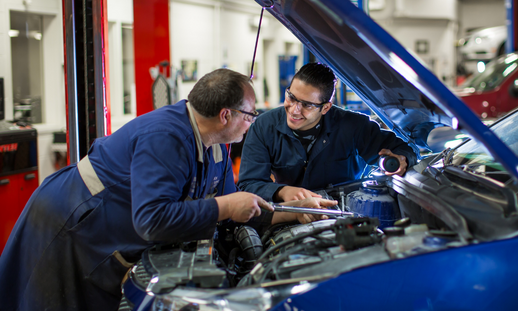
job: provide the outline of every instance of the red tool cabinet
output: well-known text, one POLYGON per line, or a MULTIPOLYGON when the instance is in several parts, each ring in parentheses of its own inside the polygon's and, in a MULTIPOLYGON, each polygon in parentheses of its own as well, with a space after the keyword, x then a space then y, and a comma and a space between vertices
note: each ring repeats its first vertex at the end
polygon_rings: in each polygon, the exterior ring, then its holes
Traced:
POLYGON ((13 227, 15 223, 34 190, 38 187, 37 146, 37 133, 35 129, 15 129, 0 131, 0 252, 2 251, 13 227))

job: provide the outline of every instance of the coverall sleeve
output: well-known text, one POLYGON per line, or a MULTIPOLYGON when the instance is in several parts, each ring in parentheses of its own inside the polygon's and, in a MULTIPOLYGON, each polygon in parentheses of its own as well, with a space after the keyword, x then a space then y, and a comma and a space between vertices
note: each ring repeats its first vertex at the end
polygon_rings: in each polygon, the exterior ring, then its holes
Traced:
POLYGON ((410 146, 401 139, 396 136, 394 132, 381 129, 377 122, 372 121, 366 116, 362 116, 363 120, 362 125, 356 128, 356 147, 360 156, 370 165, 375 165, 379 158, 378 152, 382 149, 389 149, 395 154, 402 155, 407 158, 408 167, 415 165, 417 158, 416 154, 410 146))
POLYGON ((187 137, 183 138, 166 132, 152 132, 144 135, 140 135, 134 143, 134 151, 131 166, 132 215, 135 231, 146 241, 186 241, 211 238, 215 230, 219 212, 216 199, 200 199, 192 201, 182 201, 191 186, 194 163, 192 163, 194 148, 187 137))
POLYGON ((256 194, 268 201, 273 201, 273 196, 279 187, 286 186, 283 184, 274 183, 271 178, 271 168, 270 153, 264 140, 266 135, 261 126, 257 126, 257 121, 250 128, 246 137, 242 152, 238 186, 242 190, 256 194))

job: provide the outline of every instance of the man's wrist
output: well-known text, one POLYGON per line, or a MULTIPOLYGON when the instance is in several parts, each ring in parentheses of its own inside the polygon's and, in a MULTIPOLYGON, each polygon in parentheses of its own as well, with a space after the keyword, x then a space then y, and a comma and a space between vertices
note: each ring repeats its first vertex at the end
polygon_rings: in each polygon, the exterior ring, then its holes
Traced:
POLYGON ((272 200, 275 202, 281 202, 284 200, 279 196, 279 192, 286 186, 280 186, 275 192, 272 197, 272 200))
POLYGON ((222 196, 214 198, 216 200, 218 208, 218 221, 222 221, 223 220, 228 219, 231 217, 229 208, 228 207, 228 198, 224 197, 225 196, 222 196))

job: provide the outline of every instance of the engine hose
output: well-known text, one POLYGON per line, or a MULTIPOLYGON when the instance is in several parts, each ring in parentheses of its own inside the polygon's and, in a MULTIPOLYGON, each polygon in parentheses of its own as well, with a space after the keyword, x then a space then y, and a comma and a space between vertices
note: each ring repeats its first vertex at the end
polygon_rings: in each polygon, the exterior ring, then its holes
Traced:
POLYGON ((235 262, 237 254, 240 250, 240 248, 238 247, 234 247, 229 253, 228 257, 228 261, 227 268, 233 271, 235 271, 235 262))
POLYGON ((242 251, 242 255, 245 260, 244 269, 249 272, 254 266, 257 259, 262 255, 263 251, 263 246, 260 238, 256 230, 251 227, 247 226, 242 226, 238 228, 236 233, 235 238, 242 251))
POLYGON ((281 223, 279 224, 275 224, 270 226, 264 233, 261 239, 262 244, 265 245, 266 241, 267 242, 274 231, 281 227, 286 226, 286 223, 281 223))
POLYGON ((328 230, 332 230, 334 228, 334 224, 332 225, 315 229, 309 232, 304 233, 293 237, 282 242, 269 249, 261 255, 261 256, 257 261, 257 263, 261 263, 265 261, 268 257, 270 255, 274 252, 282 247, 300 240, 310 236, 316 235, 328 230))

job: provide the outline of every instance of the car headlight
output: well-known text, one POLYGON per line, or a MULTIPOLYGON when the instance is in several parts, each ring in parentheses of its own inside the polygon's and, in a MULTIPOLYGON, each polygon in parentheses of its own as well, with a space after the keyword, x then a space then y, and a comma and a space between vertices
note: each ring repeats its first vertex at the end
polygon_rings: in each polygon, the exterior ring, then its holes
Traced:
POLYGON ((484 41, 488 40, 490 38, 487 36, 478 36, 475 38, 475 42, 476 44, 480 44, 484 41))
POLYGON ((190 307, 202 311, 202 310, 209 311, 215 310, 222 311, 257 311, 269 309, 289 297, 295 294, 300 294, 309 291, 317 285, 304 281, 294 283, 268 287, 267 288, 259 287, 238 288, 225 290, 211 290, 183 288, 178 288, 167 294, 161 295, 157 295, 154 302, 153 311, 191 310, 190 307))

